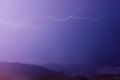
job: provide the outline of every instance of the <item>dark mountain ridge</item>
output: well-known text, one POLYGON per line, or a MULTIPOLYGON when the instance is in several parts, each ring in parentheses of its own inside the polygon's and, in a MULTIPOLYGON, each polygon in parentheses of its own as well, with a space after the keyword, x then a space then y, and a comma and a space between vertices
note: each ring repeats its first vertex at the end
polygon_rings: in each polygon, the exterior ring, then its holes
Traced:
POLYGON ((33 64, 29 65, 31 64, 17 63, 12 63, 4 62, 0 62, 0 78, 6 76, 4 77, 8 77, 17 78, 15 79, 20 78, 29 78, 29 79, 37 76, 41 76, 51 74, 55 74, 58 72, 45 68, 38 65, 33 64))

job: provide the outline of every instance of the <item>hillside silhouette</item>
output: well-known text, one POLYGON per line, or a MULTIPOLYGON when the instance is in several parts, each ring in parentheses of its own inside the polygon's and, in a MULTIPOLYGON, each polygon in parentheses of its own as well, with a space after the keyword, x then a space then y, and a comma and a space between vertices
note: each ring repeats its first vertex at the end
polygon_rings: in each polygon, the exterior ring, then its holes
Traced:
POLYGON ((58 72, 45 68, 38 65, 34 65, 33 63, 33 65, 20 63, 12 63, 4 62, 0 62, 0 80, 5 80, 3 79, 7 80, 8 77, 8 80, 9 80, 13 79, 11 80, 18 79, 16 80, 21 79, 30 79, 34 77, 39 76, 39 77, 45 75, 51 74, 55 74, 58 72))
POLYGON ((99 71, 100 73, 96 73, 96 74, 90 77, 88 75, 84 76, 81 75, 71 76, 67 74, 65 74, 65 71, 55 71, 41 66, 33 64, 17 63, 16 63, 0 62, 0 80, 120 80, 120 76, 119 69, 116 70, 115 68, 114 71, 113 70, 112 68, 109 68, 109 70, 107 66, 107 68, 100 69, 100 71, 99 71), (116 74, 113 74, 113 71, 114 72, 117 71, 118 71, 116 74), (109 72, 107 73, 106 74, 106 69, 109 72), (112 71, 111 73, 111 69, 112 69, 112 71), (101 72, 102 70, 102 74, 101 72))

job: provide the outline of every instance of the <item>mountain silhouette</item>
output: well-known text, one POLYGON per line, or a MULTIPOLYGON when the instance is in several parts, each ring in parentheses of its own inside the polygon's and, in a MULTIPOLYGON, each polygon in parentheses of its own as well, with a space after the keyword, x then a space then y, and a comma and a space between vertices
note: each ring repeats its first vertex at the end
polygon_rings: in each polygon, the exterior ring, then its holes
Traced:
POLYGON ((32 64, 33 65, 21 63, 12 63, 4 62, 0 62, 0 80, 7 80, 6 78, 8 78, 8 80, 16 80, 17 78, 17 80, 20 79, 28 79, 38 76, 40 76, 52 74, 56 74, 57 72, 46 68, 42 67, 41 66, 32 64))

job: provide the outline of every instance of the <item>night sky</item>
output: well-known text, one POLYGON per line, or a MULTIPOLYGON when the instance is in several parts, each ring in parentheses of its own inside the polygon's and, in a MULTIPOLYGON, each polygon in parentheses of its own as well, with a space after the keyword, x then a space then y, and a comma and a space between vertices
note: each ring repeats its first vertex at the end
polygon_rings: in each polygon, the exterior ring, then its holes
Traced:
POLYGON ((42 64, 48 64, 52 63, 59 64, 82 64, 80 65, 89 64, 95 66, 120 66, 120 0, 0 0, 0 61, 15 62, 19 62, 37 64, 41 65, 42 64))

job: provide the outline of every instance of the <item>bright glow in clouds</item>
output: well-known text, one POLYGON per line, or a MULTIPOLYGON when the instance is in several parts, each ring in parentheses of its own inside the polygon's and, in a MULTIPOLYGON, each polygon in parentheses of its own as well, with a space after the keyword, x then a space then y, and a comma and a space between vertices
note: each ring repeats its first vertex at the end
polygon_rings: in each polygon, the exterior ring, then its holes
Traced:
MULTIPOLYGON (((72 27, 77 24, 74 22, 77 21, 81 22, 81 24, 77 26, 81 27, 85 25, 84 22, 86 21, 95 22, 100 21, 107 17, 112 16, 120 16, 118 15, 107 15, 105 14, 99 17, 95 18, 94 18, 90 16, 76 16, 76 13, 80 13, 80 14, 84 13, 84 9, 88 6, 82 5, 85 4, 84 0, 34 0, 0 0, 0 60, 3 61, 16 61, 20 62, 37 63, 61 62, 67 62, 71 61, 71 57, 74 55, 72 54, 67 54, 71 52, 73 53, 77 53, 77 49, 73 46, 78 46, 78 43, 80 48, 84 48, 83 43, 87 44, 87 42, 83 42, 87 39, 84 36, 86 33, 82 30, 79 28, 78 30, 75 26, 74 28, 72 27), (66 58, 67 55, 69 55, 70 60, 66 58), (74 47, 75 51, 71 51, 74 47), (74 10, 78 10, 77 12, 74 10), (69 25, 73 24, 72 25, 72 26, 69 25), (84 34, 84 35, 81 34, 85 33, 84 34)), ((82 51, 84 52, 80 52, 81 59, 79 60, 83 61, 87 54, 83 54, 88 52, 82 51)), ((74 61, 79 61, 77 57, 74 61)))
MULTIPOLYGON (((42 16, 40 15, 41 13, 37 11, 35 11, 37 13, 37 15, 33 13, 33 11, 34 13, 34 9, 36 9, 40 7, 44 8, 43 7, 42 5, 44 4, 40 4, 40 2, 43 3, 43 1, 41 1, 39 2, 40 6, 39 7, 35 7, 33 10, 32 12, 32 9, 31 8, 29 9, 31 2, 30 4, 31 0, 29 3, 30 3, 29 6, 27 1, 20 1, 18 0, 16 3, 16 0, 12 0, 10 1, 4 0, 6 1, 2 1, 0 7, 1 12, 0 16, 1 14, 0 19, 0 23, 5 25, 6 27, 16 29, 20 28, 24 26, 25 27, 35 28, 35 26, 28 23, 25 23, 28 21, 32 19, 38 18, 39 20, 46 19, 54 21, 63 22, 67 21, 71 19, 76 20, 83 20, 94 21, 96 22, 102 20, 107 17, 112 16, 120 16, 120 15, 104 15, 98 18, 87 17, 83 16, 85 17, 80 16, 82 17, 77 16, 79 17, 77 17, 73 14, 79 13, 77 12, 81 12, 81 14, 84 9, 84 6, 81 6, 82 8, 76 11, 77 10, 73 10, 72 12, 69 12, 72 14, 68 14, 65 18, 57 18, 53 16, 49 16, 41 14, 44 15, 42 16), (29 14, 29 16, 27 12, 31 13, 29 14), (25 5, 26 6, 21 6, 21 5, 25 5), (27 6, 27 9, 26 8, 27 6)), ((32 4, 32 6, 33 7, 36 6, 32 4)), ((47 10, 49 11, 45 13, 47 13, 51 11, 47 10)), ((51 7, 54 5, 50 6, 51 7)), ((52 12, 54 12, 53 10, 52 12)), ((42 24, 41 22, 40 24, 42 24)), ((44 12, 44 9, 43 10, 44 12)))
POLYGON ((3 61, 14 61, 36 63, 46 62, 53 61, 57 59, 58 54, 55 54, 59 51, 52 49, 51 51, 50 45, 51 47, 53 43, 56 35, 55 36, 56 31, 58 31, 59 27, 58 29, 48 26, 49 22, 52 22, 48 20, 51 19, 54 21, 65 21, 71 18, 69 18, 69 17, 65 19, 53 18, 56 17, 63 17, 68 16, 68 14, 75 10, 74 7, 73 8, 68 9, 69 7, 72 6, 76 5, 77 4, 70 3, 70 5, 69 6, 65 6, 68 5, 68 1, 52 0, 53 1, 43 0, 0 0, 0 60, 3 61), (40 19, 39 20, 33 15, 39 15, 40 19), (67 9, 69 10, 68 11, 68 12, 63 13, 64 9, 67 9), (37 25, 38 29, 33 29, 35 25, 36 27, 37 25), (31 21, 32 18, 34 18, 35 19, 31 21), (26 21, 27 18, 31 18, 29 19, 26 21), (50 56, 50 55, 54 55, 55 56, 50 56), (17 27, 17 30, 13 30, 16 29, 17 27), (47 21, 46 19, 47 17, 47 21), (31 27, 33 28, 30 28, 31 27), (38 56, 40 57, 37 57, 38 56))

